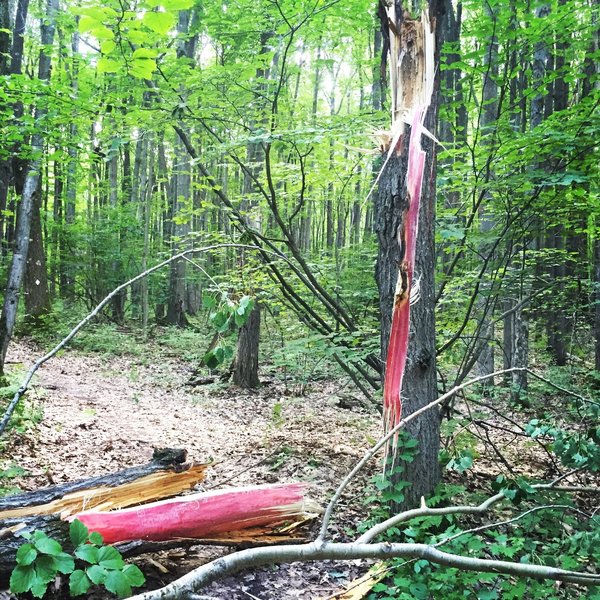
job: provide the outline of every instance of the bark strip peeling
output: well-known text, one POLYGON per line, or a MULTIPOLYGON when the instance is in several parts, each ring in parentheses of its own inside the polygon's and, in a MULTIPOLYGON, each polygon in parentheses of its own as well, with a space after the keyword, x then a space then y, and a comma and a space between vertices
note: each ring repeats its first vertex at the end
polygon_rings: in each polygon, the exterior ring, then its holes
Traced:
MULTIPOLYGON (((407 206, 397 233, 401 254, 396 287, 384 386, 384 426, 388 432, 400 422, 402 407, 401 396, 402 382, 406 364, 409 335, 411 290, 413 286, 420 197, 425 163, 425 153, 421 147, 421 136, 426 133, 423 125, 425 116, 431 100, 435 75, 434 60, 435 38, 428 14, 424 10, 419 20, 412 19, 405 13, 398 16, 396 5, 386 6, 390 41, 390 55, 389 59, 392 100, 392 126, 388 158, 395 152, 400 153, 405 135, 406 124, 410 124, 410 131, 406 188, 407 192, 407 206)), ((396 445, 397 435, 391 441, 392 448, 396 445)))

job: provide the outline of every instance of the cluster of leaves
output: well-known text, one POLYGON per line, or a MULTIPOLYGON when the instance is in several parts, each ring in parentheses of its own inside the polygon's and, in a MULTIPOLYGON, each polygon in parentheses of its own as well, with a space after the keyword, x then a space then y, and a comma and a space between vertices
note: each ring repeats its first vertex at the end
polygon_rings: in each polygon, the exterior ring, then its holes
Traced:
POLYGON ((202 364, 211 369, 215 369, 233 356, 233 347, 228 341, 231 335, 240 329, 247 321, 254 307, 254 301, 249 295, 243 295, 237 302, 226 292, 222 292, 220 298, 211 294, 204 294, 203 299, 203 306, 210 310, 209 320, 218 337, 216 345, 207 351, 202 360, 202 364))
MULTIPOLYGON (((539 490, 533 495, 534 489, 525 479, 509 480, 501 476, 491 485, 495 490, 501 491, 514 507, 518 506, 524 515, 516 524, 492 527, 482 532, 469 531, 458 515, 422 517, 386 533, 387 540, 432 544, 439 544, 444 551, 465 556, 485 556, 493 559, 545 564, 567 569, 581 569, 597 563, 600 557, 600 528, 589 526, 574 514, 555 508, 528 513, 528 500, 539 500, 539 490)), ((462 571, 432 564, 425 560, 411 560, 395 559, 389 562, 388 576, 374 586, 368 600, 427 600, 431 598, 489 600, 530 598, 555 600, 578 597, 574 588, 559 589, 550 581, 516 580, 495 574, 462 571)), ((427 503, 431 506, 462 503, 477 503, 482 499, 469 494, 463 486, 444 484, 427 503)), ((600 590, 589 589, 584 597, 599 600, 600 590)), ((559 504, 572 505, 570 498, 560 497, 559 504)))
POLYGON ((16 559, 17 565, 10 576, 10 590, 15 593, 31 592, 35 598, 42 598, 51 582, 60 574, 69 575, 69 591, 71 596, 78 596, 84 594, 94 585, 100 585, 120 597, 131 596, 132 588, 141 586, 145 580, 144 576, 137 566, 126 564, 119 551, 112 546, 103 544, 102 536, 96 532, 90 533, 85 525, 78 520, 74 520, 69 527, 70 540, 74 548, 73 555, 64 552, 60 543, 42 531, 22 534, 28 541, 18 548, 16 559))
POLYGON ((596 420, 585 432, 571 431, 545 423, 539 419, 532 419, 526 427, 526 432, 533 438, 544 440, 551 440, 550 448, 560 459, 564 466, 571 468, 584 468, 591 471, 600 471, 600 427, 597 420, 597 410, 593 410, 596 414, 596 420))

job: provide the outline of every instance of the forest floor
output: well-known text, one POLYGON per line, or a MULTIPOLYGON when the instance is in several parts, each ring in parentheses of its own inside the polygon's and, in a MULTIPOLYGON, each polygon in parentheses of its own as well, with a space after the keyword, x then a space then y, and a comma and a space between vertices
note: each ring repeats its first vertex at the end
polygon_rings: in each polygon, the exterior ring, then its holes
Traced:
MULTIPOLYGON (((196 362, 171 347, 152 341, 135 354, 92 353, 70 348, 41 367, 26 400, 44 414, 41 422, 24 433, 11 435, 0 468, 18 464, 27 473, 12 482, 24 491, 112 472, 151 461, 153 448, 186 448, 189 461, 215 462, 203 487, 213 488, 300 481, 309 483, 309 497, 324 507, 340 481, 381 434, 380 415, 376 410, 365 410, 346 380, 323 379, 302 384, 288 380, 287 384, 264 372, 260 390, 249 392, 224 384, 189 385, 196 362)), ((463 473, 446 472, 444 479, 486 493, 500 471, 513 478, 520 475, 548 481, 565 471, 552 455, 522 432, 524 423, 546 412, 548 398, 542 393, 530 409, 510 407, 501 388, 497 398, 488 398, 474 392, 468 404, 461 401, 455 406, 454 419, 458 424, 453 433, 444 419, 448 450, 456 455, 462 447, 475 449, 477 461, 463 473), (470 427, 464 426, 459 419, 469 417, 470 427)), ((342 591, 345 585, 365 573, 370 564, 364 561, 285 565, 245 572, 212 585, 203 593, 216 600, 322 600, 342 591)), ((147 577, 146 590, 160 587, 198 566, 231 550, 219 547, 196 546, 134 558, 147 577)), ((380 468, 376 462, 357 477, 347 490, 331 527, 332 540, 344 541, 368 515, 369 507, 364 505, 370 479, 380 468)), ((24 371, 43 351, 21 340, 9 349, 9 368, 24 371)), ((576 480, 563 482, 597 486, 598 480, 581 473, 576 480)), ((13 596, 0 590, 0 600, 10 600, 13 596)), ((96 593, 87 597, 99 600, 109 596, 96 593)))
MULTIPOLYGON (((69 350, 43 364, 27 397, 43 414, 42 422, 26 433, 13 436, 4 454, 16 465, 22 467, 27 475, 11 482, 27 490, 113 472, 150 461, 154 447, 186 448, 189 461, 215 461, 205 487, 227 487, 279 482, 308 481, 310 498, 324 506, 339 482, 380 434, 380 415, 355 406, 351 410, 341 408, 349 393, 340 382, 322 381, 312 383, 298 396, 296 387, 265 379, 259 391, 251 392, 218 384, 188 386, 193 367, 172 352, 151 347, 143 356, 105 356, 69 350)), ((327 598, 366 570, 367 563, 358 561, 342 563, 291 565, 255 571, 224 580, 206 590, 207 596, 225 600, 256 598, 262 600, 327 598)), ((157 587, 230 550, 214 547, 199 546, 134 559, 146 575, 148 587, 157 587)), ((351 485, 332 525, 332 539, 345 539, 345 528, 354 529, 367 512, 361 503, 369 473, 368 469, 351 485)), ((10 369, 28 368, 42 351, 22 341, 12 346, 7 357, 10 369)))

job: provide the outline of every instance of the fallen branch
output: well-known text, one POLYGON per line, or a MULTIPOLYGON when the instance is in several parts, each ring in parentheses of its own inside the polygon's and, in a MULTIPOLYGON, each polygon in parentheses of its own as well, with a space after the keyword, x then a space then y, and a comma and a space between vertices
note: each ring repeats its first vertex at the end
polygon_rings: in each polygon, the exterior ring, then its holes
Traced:
POLYGON ((177 600, 187 597, 212 582, 250 567, 254 568, 273 564, 314 561, 395 558, 399 557, 424 559, 432 563, 468 571, 489 572, 512 576, 548 579, 587 586, 600 585, 600 574, 579 573, 547 566, 459 556, 445 552, 426 544, 396 543, 361 544, 357 543, 331 543, 323 544, 314 542, 295 546, 289 545, 243 550, 215 560, 196 569, 174 582, 158 590, 147 592, 132 597, 128 600, 177 600))

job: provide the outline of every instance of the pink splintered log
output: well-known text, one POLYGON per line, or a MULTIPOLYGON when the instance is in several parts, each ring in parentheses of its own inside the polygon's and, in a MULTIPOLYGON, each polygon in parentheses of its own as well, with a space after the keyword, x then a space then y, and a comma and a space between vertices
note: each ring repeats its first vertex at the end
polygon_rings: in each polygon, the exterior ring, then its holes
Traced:
POLYGON ((275 485, 264 485, 201 493, 111 512, 89 511, 79 513, 68 519, 78 519, 86 525, 90 531, 100 532, 106 544, 135 540, 165 541, 180 538, 204 538, 226 532, 279 523, 305 514, 307 502, 304 497, 305 485, 300 483, 275 485))
POLYGON ((421 147, 421 138, 425 108, 416 111, 411 125, 411 132, 408 153, 407 183, 408 207, 403 216, 403 222, 398 232, 399 244, 404 250, 403 260, 399 267, 398 279, 395 292, 392 322, 386 364, 386 374, 384 384, 384 424, 388 431, 400 423, 402 411, 401 392, 408 350, 410 315, 410 295, 413 278, 416 252, 416 241, 418 233, 418 221, 421 190, 426 156, 421 147))

